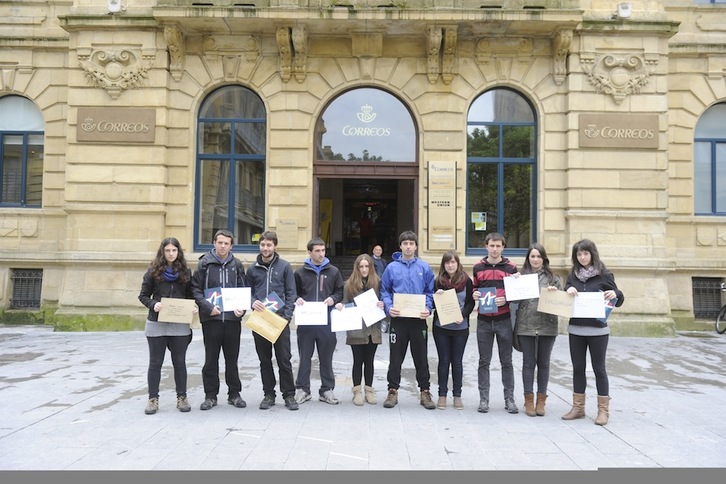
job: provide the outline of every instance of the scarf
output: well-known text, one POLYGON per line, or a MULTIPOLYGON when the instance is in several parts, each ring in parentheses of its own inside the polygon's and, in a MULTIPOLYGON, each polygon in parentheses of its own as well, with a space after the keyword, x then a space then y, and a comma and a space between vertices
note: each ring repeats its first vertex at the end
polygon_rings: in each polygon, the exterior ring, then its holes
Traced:
POLYGON ((179 273, 173 270, 171 267, 167 266, 164 271, 162 275, 164 280, 167 282, 172 282, 176 281, 179 277, 179 273))
POLYGON ((600 274, 600 271, 591 265, 590 267, 586 268, 579 268, 575 275, 578 279, 584 283, 591 278, 600 274))
POLYGON ((466 286, 467 282, 467 278, 465 276, 457 285, 453 285, 451 280, 448 274, 441 277, 438 282, 442 289, 447 290, 453 288, 458 293, 464 290, 466 286))

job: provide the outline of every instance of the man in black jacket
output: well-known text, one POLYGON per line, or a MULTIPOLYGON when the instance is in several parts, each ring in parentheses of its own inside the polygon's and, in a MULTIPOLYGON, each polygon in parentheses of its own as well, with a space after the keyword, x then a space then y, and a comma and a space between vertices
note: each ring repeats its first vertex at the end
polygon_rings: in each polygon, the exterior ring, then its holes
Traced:
POLYGON ((192 278, 192 293, 199 308, 200 320, 202 327, 205 350, 205 361, 202 371, 202 377, 205 394, 205 399, 199 408, 206 411, 217 405, 217 396, 220 390, 219 369, 219 353, 223 351, 225 362, 225 381, 228 387, 228 403, 238 408, 246 408, 246 402, 240 397, 241 385, 238 368, 238 360, 240 348, 241 319, 245 312, 236 308, 231 311, 222 311, 221 304, 215 297, 221 299, 221 295, 206 295, 207 290, 216 290, 221 292, 222 288, 247 287, 244 266, 232 253, 234 238, 232 233, 227 230, 220 230, 215 233, 213 242, 214 248, 209 252, 201 256, 192 278))
POLYGON ((334 395, 335 379, 332 364, 333 355, 337 342, 336 333, 331 331, 329 311, 332 307, 343 299, 344 282, 338 269, 325 256, 326 251, 325 242, 319 238, 312 238, 307 245, 309 256, 301 267, 295 273, 296 290, 298 297, 295 304, 301 306, 308 302, 323 302, 327 307, 325 320, 313 325, 297 325, 297 339, 299 355, 299 367, 295 385, 297 389, 296 400, 299 404, 311 400, 310 379, 312 355, 317 345, 321 383, 319 391, 319 400, 329 404, 338 404, 339 400, 334 395))
POLYGON ((249 267, 247 277, 251 290, 252 310, 263 311, 266 307, 264 301, 274 292, 281 302, 278 307, 270 306, 270 310, 289 322, 274 344, 253 331, 254 344, 260 361, 260 370, 264 396, 259 408, 268 409, 275 404, 276 395, 275 390, 276 380, 272 361, 273 347, 275 354, 279 372, 280 390, 286 406, 289 410, 298 410, 298 404, 295 400, 295 389, 291 358, 291 337, 289 323, 292 317, 296 296, 294 275, 290 263, 280 257, 276 250, 278 239, 274 231, 266 231, 261 234, 259 241, 259 253, 255 264, 249 267))

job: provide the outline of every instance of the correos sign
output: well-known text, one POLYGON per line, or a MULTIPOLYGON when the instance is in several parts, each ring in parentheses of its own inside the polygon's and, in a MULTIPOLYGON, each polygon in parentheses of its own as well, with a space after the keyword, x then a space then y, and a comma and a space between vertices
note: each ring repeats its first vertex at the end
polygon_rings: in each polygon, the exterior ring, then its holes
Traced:
POLYGON ((90 142, 150 143, 154 142, 155 126, 155 110, 146 108, 78 108, 77 141, 90 142))
POLYGON ((579 144, 581 148, 595 147, 600 148, 631 148, 658 149, 658 115, 651 115, 625 114, 580 114, 579 121, 579 144))

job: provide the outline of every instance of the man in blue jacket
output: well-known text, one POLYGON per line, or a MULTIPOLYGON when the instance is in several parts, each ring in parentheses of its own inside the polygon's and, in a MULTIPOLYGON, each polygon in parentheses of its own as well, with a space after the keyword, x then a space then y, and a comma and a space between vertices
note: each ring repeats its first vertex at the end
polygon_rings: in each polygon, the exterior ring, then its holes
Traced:
POLYGON ((260 361, 260 370, 264 396, 259 408, 264 410, 272 407, 275 403, 276 394, 275 390, 276 380, 272 361, 273 347, 278 366, 280 389, 285 405, 290 410, 298 410, 298 404, 295 400, 295 389, 291 358, 291 337, 289 323, 292 318, 296 296, 294 276, 290 263, 280 257, 276 250, 278 242, 277 234, 273 231, 265 231, 259 237, 259 254, 255 263, 247 269, 247 279, 251 288, 252 310, 262 311, 266 308, 264 302, 271 293, 275 293, 281 301, 278 307, 269 309, 289 322, 274 344, 253 331, 254 344, 260 361))
POLYGON ((427 348, 428 329, 427 320, 432 311, 434 286, 435 277, 428 263, 416 257, 417 237, 413 231, 405 231, 399 235, 400 252, 395 252, 392 256, 392 260, 387 266, 381 279, 381 298, 384 303, 386 313, 391 319, 389 331, 390 353, 388 373, 388 394, 383 406, 392 409, 398 402, 398 390, 400 385, 402 364, 410 342, 411 351, 416 373, 416 378, 420 391, 420 404, 427 409, 437 408, 430 394, 430 375, 428 363, 427 348), (417 318, 401 316, 400 308, 393 307, 393 299, 395 293, 416 294, 425 295, 425 305, 417 318))
POLYGON ((297 378, 295 384, 297 390, 295 398, 299 405, 311 399, 310 379, 312 355, 317 345, 321 383, 319 391, 319 400, 329 404, 338 404, 339 400, 334 396, 335 379, 332 363, 333 355, 337 342, 336 333, 331 331, 329 311, 336 304, 342 301, 344 282, 338 269, 332 265, 325 255, 326 251, 325 242, 319 238, 312 238, 307 245, 309 256, 295 273, 296 290, 298 297, 295 304, 300 306, 308 302, 323 302, 328 310, 324 321, 320 321, 320 325, 297 325, 297 340, 299 355, 299 365, 297 378))
POLYGON ((234 238, 233 234, 227 230, 220 230, 215 233, 212 250, 201 256, 192 278, 192 293, 199 308, 205 351, 205 362, 201 372, 205 394, 205 399, 199 408, 206 411, 217 405, 217 396, 220 390, 219 369, 219 353, 223 351, 225 362, 225 379, 228 389, 228 403, 238 408, 246 408, 246 403, 240 395, 241 385, 238 368, 238 360, 240 348, 241 320, 246 311, 235 308, 231 311, 223 311, 219 304, 207 299, 205 293, 206 289, 247 287, 244 266, 232 253, 234 238))

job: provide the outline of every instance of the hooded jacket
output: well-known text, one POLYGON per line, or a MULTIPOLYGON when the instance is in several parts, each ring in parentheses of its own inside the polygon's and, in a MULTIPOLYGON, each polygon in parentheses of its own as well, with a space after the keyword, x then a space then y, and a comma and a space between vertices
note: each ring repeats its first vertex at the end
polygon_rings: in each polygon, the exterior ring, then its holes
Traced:
POLYGON ((328 309, 328 313, 334 305, 343 300, 343 294, 344 282, 338 269, 330 263, 329 259, 326 256, 320 266, 315 266, 312 262, 310 258, 306 259, 302 267, 297 269, 294 274, 297 297, 299 297, 306 301, 319 302, 323 301, 328 297, 333 298, 333 304, 328 309))
POLYGON ((264 301, 270 293, 275 292, 283 302, 283 306, 277 310, 277 314, 290 322, 293 313, 295 301, 297 297, 294 274, 291 267, 290 263, 285 260, 280 258, 278 253, 275 252, 271 261, 269 264, 264 264, 261 255, 258 254, 256 262, 248 268, 247 275, 247 281, 251 289, 251 296, 253 301, 256 300, 264 301))
POLYGON ((199 308, 200 321, 203 322, 216 320, 224 322, 235 321, 239 322, 241 318, 236 317, 233 311, 225 311, 218 315, 210 316, 214 307, 205 297, 205 290, 211 288, 226 288, 247 287, 244 265, 230 252, 226 260, 222 261, 211 251, 200 257, 197 267, 192 278, 192 290, 193 296, 199 308))
POLYGON ((393 305, 393 297, 395 293, 406 294, 421 294, 426 296, 426 307, 431 313, 433 309, 433 297, 435 277, 428 263, 415 256, 411 259, 403 259, 401 251, 392 254, 392 260, 387 266, 381 279, 381 299, 384 303, 386 315, 390 316, 390 309, 393 305))

